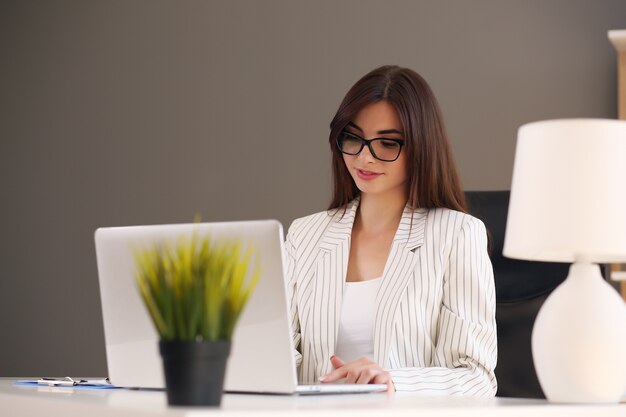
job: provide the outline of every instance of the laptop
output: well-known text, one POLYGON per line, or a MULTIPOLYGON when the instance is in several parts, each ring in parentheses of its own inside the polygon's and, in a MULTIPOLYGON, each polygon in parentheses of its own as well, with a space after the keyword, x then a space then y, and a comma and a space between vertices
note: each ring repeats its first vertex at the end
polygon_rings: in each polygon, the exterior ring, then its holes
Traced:
POLYGON ((99 228, 94 232, 109 378, 113 384, 125 387, 164 389, 164 378, 158 346, 159 337, 136 287, 133 250, 162 242, 175 242, 182 236, 197 233, 200 237, 210 235, 213 241, 225 238, 238 239, 253 243, 259 252, 261 278, 241 315, 233 336, 225 380, 225 390, 231 392, 286 394, 349 393, 386 391, 387 386, 382 384, 336 384, 298 385, 296 365, 294 359, 284 273, 283 228, 277 220, 248 221, 138 226, 99 228))

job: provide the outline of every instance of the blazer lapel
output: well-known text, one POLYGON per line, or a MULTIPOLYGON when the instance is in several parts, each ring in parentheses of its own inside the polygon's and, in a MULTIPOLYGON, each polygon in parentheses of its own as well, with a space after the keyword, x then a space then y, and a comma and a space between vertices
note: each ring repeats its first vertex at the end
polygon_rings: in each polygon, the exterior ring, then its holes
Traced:
POLYGON ((316 266, 315 277, 315 297, 318 299, 313 302, 316 310, 313 315, 320 320, 314 327, 320 331, 315 336, 316 351, 321 353, 321 357, 316 358, 318 365, 322 366, 321 372, 326 373, 333 370, 329 358, 334 354, 342 304, 343 290, 347 272, 352 229, 359 201, 358 197, 348 205, 344 215, 340 209, 334 216, 328 228, 320 241, 320 256, 316 266))
POLYGON ((374 360, 384 368, 389 367, 389 351, 394 324, 396 320, 401 299, 410 280, 414 276, 415 267, 419 257, 414 251, 423 244, 428 209, 412 209, 407 205, 404 211, 398 228, 394 237, 388 258, 384 269, 382 282, 376 297, 376 307, 374 323, 374 360))

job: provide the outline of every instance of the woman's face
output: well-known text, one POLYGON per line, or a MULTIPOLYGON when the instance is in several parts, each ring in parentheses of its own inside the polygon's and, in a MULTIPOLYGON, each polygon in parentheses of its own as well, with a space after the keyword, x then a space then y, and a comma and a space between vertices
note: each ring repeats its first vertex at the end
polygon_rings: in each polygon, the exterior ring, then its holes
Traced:
MULTIPOLYGON (((360 191, 365 194, 379 195, 397 192, 405 194, 407 181, 406 154, 404 145, 396 161, 386 162, 374 158, 368 147, 364 146, 360 153, 356 155, 343 154, 345 164, 360 191)), ((364 107, 348 125, 345 131, 365 139, 384 138, 405 140, 402 124, 394 107, 387 101, 383 100, 364 107)))

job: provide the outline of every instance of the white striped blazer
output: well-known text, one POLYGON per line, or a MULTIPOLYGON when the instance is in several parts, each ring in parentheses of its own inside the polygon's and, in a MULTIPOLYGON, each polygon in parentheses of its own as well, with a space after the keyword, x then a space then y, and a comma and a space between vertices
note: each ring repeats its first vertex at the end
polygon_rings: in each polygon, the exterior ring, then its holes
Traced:
MULTIPOLYGON (((497 355, 495 312, 495 293, 492 267, 488 256, 486 230, 481 221, 469 215, 449 209, 411 209, 407 205, 393 240, 376 301, 374 332, 374 360, 391 374, 396 390, 432 394, 494 396, 497 388, 494 371, 497 355)), ((296 361, 300 383, 317 383, 319 377, 331 371, 330 356, 334 354, 349 254, 352 227, 359 202, 358 197, 348 205, 346 211, 320 212, 294 221, 289 229, 286 242, 288 292, 296 361)))

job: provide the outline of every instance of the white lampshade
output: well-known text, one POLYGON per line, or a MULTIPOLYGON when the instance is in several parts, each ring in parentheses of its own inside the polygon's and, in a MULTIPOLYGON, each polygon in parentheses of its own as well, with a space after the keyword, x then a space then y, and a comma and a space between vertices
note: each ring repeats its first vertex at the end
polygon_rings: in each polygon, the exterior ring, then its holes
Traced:
POLYGON ((617 403, 626 389, 626 305, 615 290, 603 280, 598 266, 593 263, 626 261, 626 121, 587 119, 572 119, 529 123, 519 129, 509 209, 503 254, 508 257, 542 261, 573 262, 566 280, 551 293, 537 315, 532 333, 532 352, 538 379, 547 398, 552 402, 617 403))
POLYGON ((579 257, 592 262, 626 262, 626 121, 599 119, 563 119, 526 124, 519 129, 511 191, 511 195, 503 254, 511 258, 544 261, 573 262, 579 257))

